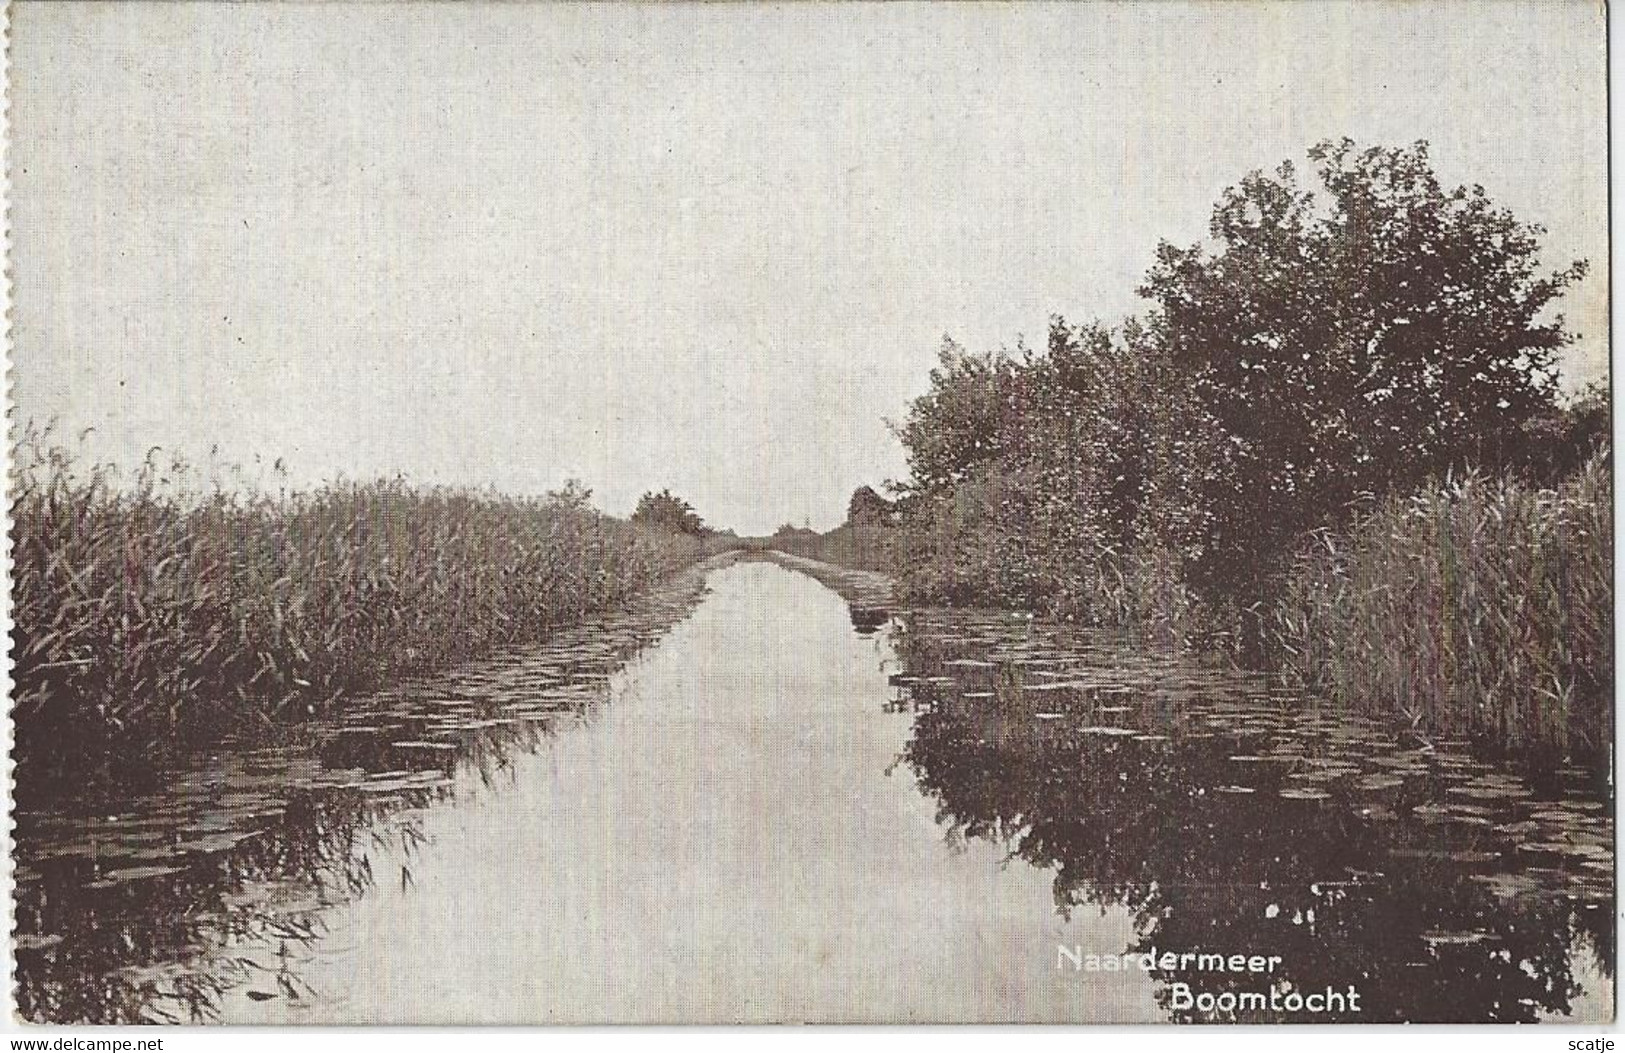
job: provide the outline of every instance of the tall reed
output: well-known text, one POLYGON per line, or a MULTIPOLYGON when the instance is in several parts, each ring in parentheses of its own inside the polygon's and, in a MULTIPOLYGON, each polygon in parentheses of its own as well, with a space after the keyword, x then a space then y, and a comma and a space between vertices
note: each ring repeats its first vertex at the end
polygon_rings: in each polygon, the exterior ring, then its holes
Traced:
POLYGON ((1345 535, 1322 531, 1296 561, 1275 615, 1275 632, 1286 668, 1341 702, 1396 710, 1413 727, 1436 733, 1479 736, 1507 749, 1550 754, 1596 753, 1611 743, 1611 700, 1613 683, 1611 469, 1606 449, 1555 489, 1539 489, 1511 478, 1492 479, 1475 474, 1383 503, 1345 535))
POLYGON ((573 494, 531 499, 386 481, 332 484, 310 492, 276 494, 218 486, 206 489, 153 460, 124 484, 104 465, 84 466, 36 431, 19 446, 14 496, 14 716, 20 762, 43 758, 71 771, 95 755, 175 749, 248 725, 314 714, 359 691, 465 659, 492 647, 539 639, 552 628, 621 603, 701 553, 701 540, 649 531, 598 513, 573 494))

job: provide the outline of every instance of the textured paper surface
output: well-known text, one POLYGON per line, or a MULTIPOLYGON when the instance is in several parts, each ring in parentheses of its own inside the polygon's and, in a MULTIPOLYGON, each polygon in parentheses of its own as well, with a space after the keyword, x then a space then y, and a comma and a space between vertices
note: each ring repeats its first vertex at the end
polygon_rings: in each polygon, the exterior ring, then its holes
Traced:
MULTIPOLYGON (((927 388, 943 334, 973 351, 1044 346, 1051 315, 1110 324, 1148 307, 1138 290, 1161 242, 1200 242, 1223 190, 1329 139, 1398 148, 1424 139, 1441 183, 1474 185, 1544 233, 1542 266, 1591 265, 1558 303, 1575 338, 1557 360, 1565 392, 1609 381, 1604 11, 1592 3, 1123 3, 1070 5, 14 4, 9 11, 10 432, 112 467, 102 485, 281 498, 338 480, 387 480, 540 499, 577 481, 614 518, 666 489, 739 538, 840 527, 855 487, 907 478, 912 467, 891 426, 927 388)), ((1332 731, 1255 711, 1261 685, 1182 657, 1086 642, 1008 614, 949 617, 900 600, 886 576, 753 553, 715 556, 651 588, 629 614, 552 617, 548 639, 478 657, 453 628, 389 661, 411 674, 324 696, 267 650, 185 689, 132 674, 113 705, 131 713, 63 769, 19 769, 12 897, 18 1016, 37 1022, 361 1023, 1148 1022, 1209 1018, 1178 994, 1358 993, 1381 1020, 1613 1019, 1613 894, 1570 895, 1582 858, 1612 873, 1612 805, 1574 796, 1593 855, 1519 853, 1534 828, 1495 842, 1403 812, 1382 851, 1362 847, 1374 799, 1351 797, 1311 821, 1225 765, 1268 730, 1365 779, 1387 731, 1332 731), (286 675, 288 703, 272 719, 131 777, 105 760, 159 699, 217 697, 286 675), (1160 713, 1217 705, 1233 750, 1160 762, 1159 728, 1112 717, 1114 691, 1160 713), (1074 727, 1034 700, 1020 719, 939 706, 930 678, 956 698, 1068 680, 1108 711, 1074 727), (1234 797, 1218 828, 1194 795, 1234 797), (411 665, 436 647, 458 660, 437 671, 411 665)), ((84 666, 136 668, 135 652, 173 625, 129 599, 178 566, 124 535, 117 574, 62 593, 124 611, 29 674, 19 720, 47 709, 84 666)), ((404 523, 382 498, 332 543, 335 560, 404 523)), ((297 581, 269 589, 244 626, 314 617, 297 581)), ((455 509, 411 543, 448 554, 485 527, 455 509)), ((406 601, 359 570, 333 609, 375 612, 406 601)), ((306 536, 286 531, 223 541, 272 565, 306 536)), ((62 526, 39 565, 85 558, 88 532, 62 526)), ((28 610, 35 642, 78 606, 28 610)), ((1541 822, 1495 799, 1482 825, 1541 822)), ((1302 1003, 1260 1015, 1304 1023, 1328 1017, 1302 1003)), ((46 737, 91 736, 107 707, 46 737)))

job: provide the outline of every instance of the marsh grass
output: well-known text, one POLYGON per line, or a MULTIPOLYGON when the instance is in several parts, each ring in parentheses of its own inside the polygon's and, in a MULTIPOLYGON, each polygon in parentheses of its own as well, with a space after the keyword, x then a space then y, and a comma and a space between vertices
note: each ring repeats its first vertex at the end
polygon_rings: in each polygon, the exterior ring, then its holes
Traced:
POLYGON ((1382 504, 1347 533, 1321 532, 1296 561, 1274 620, 1284 666, 1303 681, 1342 702, 1390 710, 1424 733, 1473 736, 1510 750, 1535 754, 1598 754, 1611 742, 1613 637, 1611 466, 1605 449, 1555 489, 1540 489, 1510 477, 1495 479, 1473 474, 1382 504))
POLYGON ((60 771, 82 772, 123 755, 164 753, 205 743, 222 734, 316 714, 392 679, 440 668, 504 645, 537 640, 588 613, 615 607, 704 553, 705 540, 639 528, 595 511, 575 491, 534 500, 468 490, 414 487, 400 480, 333 484, 305 493, 199 484, 198 473, 153 459, 128 479, 103 465, 83 465, 44 433, 30 430, 19 445, 13 487, 14 715, 19 763, 44 761, 60 771))

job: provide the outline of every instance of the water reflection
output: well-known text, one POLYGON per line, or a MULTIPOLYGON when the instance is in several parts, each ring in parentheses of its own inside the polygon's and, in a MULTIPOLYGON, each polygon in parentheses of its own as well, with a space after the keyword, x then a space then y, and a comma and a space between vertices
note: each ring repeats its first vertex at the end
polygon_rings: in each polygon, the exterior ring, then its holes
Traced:
POLYGON ((382 887, 329 916, 329 932, 302 951, 297 971, 317 996, 227 1002, 224 1019, 247 1024, 327 1020, 407 1023, 1149 1020, 1158 1013, 1149 982, 1087 985, 1053 967, 1057 940, 1103 952, 1122 948, 1133 929, 1126 909, 1057 920, 1047 873, 1003 862, 1003 851, 989 843, 945 846, 931 805, 899 758, 912 718, 883 710, 896 662, 885 636, 855 633, 846 603, 807 577, 753 562, 716 573, 705 604, 616 680, 612 697, 591 722, 520 755, 498 792, 461 794, 453 806, 428 809, 414 887, 382 887))
MULTIPOLYGON (((914 614, 893 633, 906 669, 894 678, 898 703, 918 712, 905 755, 954 836, 995 842, 1033 866, 1053 873, 1057 909, 1125 905, 1135 916, 1134 952, 1279 955, 1283 963, 1270 977, 1222 972, 1166 977, 1210 994, 1277 989, 1303 993, 1358 988, 1361 1012, 1329 1013, 1321 1020, 1530 1022, 1548 1015, 1608 1019, 1613 951, 1612 834, 1607 803, 1585 794, 1589 773, 1568 771, 1566 788, 1545 796, 1451 744, 1402 742, 1369 722, 1317 711, 1303 700, 1275 694, 1259 679, 1192 668, 1171 655, 1151 655, 1099 639, 1044 630, 1020 619, 914 614)), ((1276 1011, 1202 1012, 1165 982, 1158 999, 1173 1020, 1283 1019, 1276 1011)))
MULTIPOLYGON (((276 947, 313 938, 319 931, 321 910, 367 890, 375 882, 367 851, 388 837, 412 844, 414 825, 407 808, 425 803, 435 791, 421 790, 378 803, 361 792, 294 791, 266 823, 251 832, 206 833, 190 842, 171 838, 166 829, 138 842, 122 828, 103 841, 57 842, 32 855, 36 873, 18 886, 17 992, 20 1015, 30 1021, 131 1022, 186 1022, 210 1019, 223 991, 241 985, 299 996, 297 978, 274 962, 230 950, 234 945, 276 947), (165 862, 141 865, 125 845, 150 843, 145 855, 165 862)), ((199 830, 194 823, 179 828, 183 837, 199 830)), ((36 830, 26 840, 49 840, 36 830)))
MULTIPOLYGON (((557 731, 589 721, 616 668, 691 612, 704 593, 704 575, 725 559, 684 574, 628 612, 593 620, 540 646, 522 649, 356 701, 337 719, 285 731, 280 743, 232 742, 180 769, 140 773, 144 793, 120 800, 116 787, 83 786, 77 795, 28 800, 16 814, 16 989, 20 1016, 28 1021, 104 1023, 205 1021, 215 1019, 228 992, 256 1001, 305 999, 311 994, 293 963, 298 946, 321 937, 329 911, 381 886, 412 886, 425 809, 450 803, 456 782, 489 784, 557 731)), ((39 788, 21 771, 18 785, 39 788)))
POLYGON ((113 804, 105 793, 33 805, 18 814, 17 973, 21 1014, 31 1021, 431 1022, 502 1023, 707 1020, 1128 1021, 1279 1017, 1184 1007, 1172 985, 1139 973, 1086 983, 1057 966, 1057 946, 1090 956, 1208 952, 1280 957, 1276 973, 1177 975, 1202 993, 1358 988, 1363 1021, 1605 1019, 1611 1015, 1613 828, 1594 773, 1570 770, 1535 786, 1452 743, 1401 739, 1379 725, 1318 709, 1259 680, 1019 618, 895 610, 885 578, 772 556, 826 585, 755 563, 683 578, 636 610, 519 652, 376 695, 282 742, 233 743, 183 769, 153 774, 151 791, 113 804))
POLYGON ((861 636, 870 636, 875 634, 890 621, 890 611, 884 608, 873 608, 854 605, 849 607, 850 619, 855 631, 861 636))

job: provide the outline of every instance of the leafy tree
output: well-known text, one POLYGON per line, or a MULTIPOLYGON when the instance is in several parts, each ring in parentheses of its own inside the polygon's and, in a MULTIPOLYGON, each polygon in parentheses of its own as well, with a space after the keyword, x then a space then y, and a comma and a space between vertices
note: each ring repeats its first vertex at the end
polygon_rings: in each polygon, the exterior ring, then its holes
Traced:
POLYGON ((1018 378, 1014 362, 1002 354, 972 354, 945 336, 939 352, 939 365, 930 373, 930 390, 911 404, 908 417, 897 433, 907 452, 913 490, 931 491, 942 489, 969 478, 975 468, 996 458, 1008 437, 1018 378))
POLYGON ((1596 453, 1608 445, 1612 434, 1610 393, 1605 385, 1592 383, 1549 411, 1531 418, 1524 426, 1519 466, 1528 478, 1540 485, 1554 486, 1577 471, 1596 453))
POLYGON ((709 532, 703 521, 688 502, 672 494, 668 488, 657 494, 648 491, 642 496, 631 518, 633 522, 667 532, 699 536, 709 532))
POLYGON ((1306 529, 1344 519, 1360 498, 1416 484, 1427 475, 1469 463, 1495 468, 1510 461, 1525 423, 1554 406, 1556 354, 1571 338, 1549 306, 1586 271, 1583 261, 1548 275, 1538 265, 1540 229, 1494 205, 1481 187, 1443 189, 1430 167, 1426 145, 1359 150, 1347 139, 1312 148, 1319 189, 1303 190, 1290 162, 1270 174, 1254 172, 1224 193, 1211 218, 1212 248, 1163 245, 1140 293, 1156 303, 1151 329, 1183 376, 1201 419, 1219 438, 1201 485, 1207 535, 1196 570, 1197 585, 1235 594, 1269 578, 1281 555, 1306 529))
POLYGON ((1116 331, 1098 324, 1071 326, 1055 317, 1046 349, 1035 351, 1019 344, 1016 354, 971 355, 946 342, 930 391, 913 403, 902 434, 916 476, 896 505, 904 536, 897 540, 908 594, 960 602, 1044 606, 1090 622, 1118 622, 1144 605, 1127 566, 1146 546, 1147 538, 1162 544, 1178 524, 1159 471, 1181 457, 1174 425, 1187 416, 1161 350, 1136 323, 1116 331))
POLYGON ((889 523, 893 514, 893 504, 869 486, 865 485, 857 488, 850 497, 847 514, 847 523, 856 526, 883 526, 889 523))
POLYGON ((592 509, 591 500, 594 492, 578 479, 573 477, 566 480, 562 487, 547 493, 547 500, 564 509, 575 511, 587 511, 592 509))

